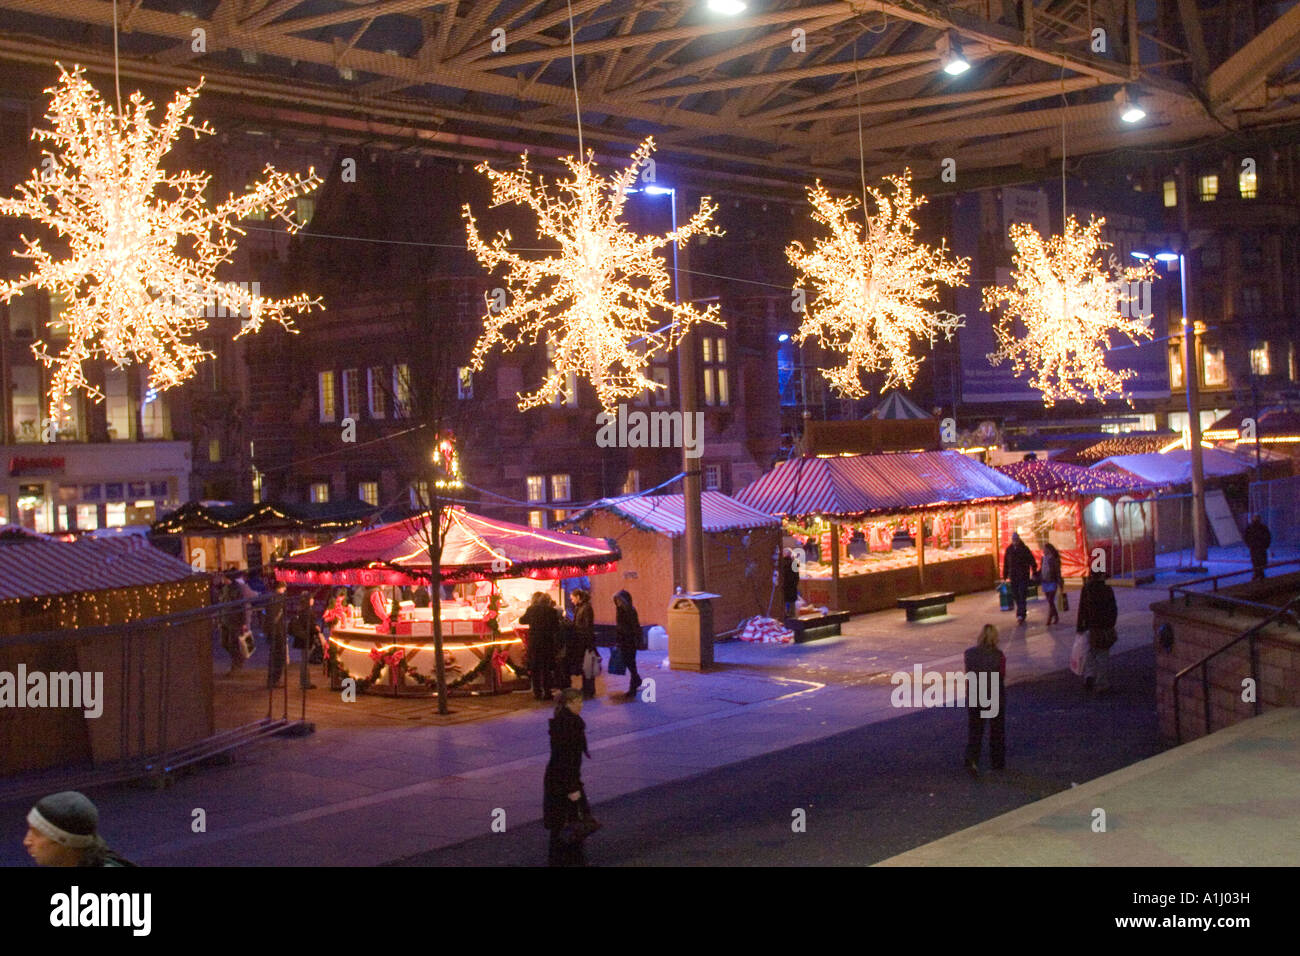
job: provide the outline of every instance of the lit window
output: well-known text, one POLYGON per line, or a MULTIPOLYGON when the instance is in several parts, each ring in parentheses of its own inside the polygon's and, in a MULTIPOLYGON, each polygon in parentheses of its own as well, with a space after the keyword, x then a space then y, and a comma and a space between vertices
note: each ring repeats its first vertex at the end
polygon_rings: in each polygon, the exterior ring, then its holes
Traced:
POLYGON ((531 528, 542 529, 546 528, 545 517, 545 512, 538 510, 529 511, 529 524, 531 528))
POLYGON ((1217 174, 1206 174, 1200 176, 1198 180, 1199 195, 1202 202, 1208 202, 1215 201, 1217 197, 1218 187, 1218 178, 1217 174))
POLYGON ((393 391, 395 402, 393 414, 395 418, 404 418, 410 416, 411 402, 411 386, 409 366, 404 363, 393 366, 393 391))
POLYGON ((126 506, 125 502, 111 502, 106 505, 106 519, 105 526, 110 528, 117 527, 122 527, 126 525, 126 506))
POLYGON ((651 370, 651 379, 663 387, 654 389, 654 403, 661 406, 667 406, 671 404, 670 370, 665 366, 654 366, 651 370))
POLYGON ((317 482, 310 485, 310 501, 313 503, 328 503, 329 499, 329 484, 326 482, 317 482))
POLYGON ((1168 178, 1163 181, 1163 201, 1166 208, 1177 207, 1177 181, 1173 178, 1168 178))
POLYGON ((704 489, 713 491, 720 490, 721 486, 721 468, 717 465, 707 465, 704 469, 704 489))
POLYGON ((212 463, 217 463, 221 461, 221 446, 220 439, 216 438, 211 438, 208 444, 208 460, 212 463))
POLYGON ((1297 381, 1297 368, 1296 349, 1294 343, 1288 345, 1288 379, 1293 382, 1297 381))
POLYGON ((1254 169, 1254 165, 1252 162, 1249 167, 1242 170, 1239 174, 1239 190, 1241 198, 1246 199, 1253 199, 1257 197, 1257 175, 1254 169))
POLYGON ((704 395, 705 404, 711 406, 717 405, 724 406, 729 404, 729 391, 726 364, 726 340, 719 338, 704 338, 703 354, 704 366, 703 373, 704 395))
POLYGON ((1182 351, 1181 344, 1175 343, 1169 347, 1170 388, 1181 388, 1184 384, 1182 351))
POLYGON ((336 399, 334 374, 332 370, 318 373, 319 418, 320 422, 333 422, 336 418, 336 399))
POLYGON ((457 368, 457 398, 464 400, 473 398, 473 380, 472 369, 467 366, 457 368))
POLYGON ((363 501, 372 506, 377 506, 379 498, 379 489, 378 482, 372 481, 361 481, 358 486, 358 497, 363 501))
POLYGON ((72 507, 67 505, 55 505, 56 526, 56 530, 61 531, 67 531, 71 530, 71 517, 72 507))
POLYGON ((568 501, 571 497, 571 476, 567 474, 551 475, 551 501, 568 501))
POLYGON ((388 377, 388 368, 381 366, 368 368, 369 413, 373 419, 384 419, 386 415, 388 383, 384 380, 388 377))
POLYGON ((639 470, 632 469, 629 470, 622 489, 622 494, 633 494, 640 491, 640 477, 639 470))
POLYGON ((1203 351, 1203 384, 1207 386, 1218 386, 1226 384, 1227 378, 1223 349, 1206 347, 1203 351))
POLYGON ((545 501, 545 476, 539 475, 531 475, 527 477, 527 500, 531 502, 545 501))
POLYGON ((75 513, 76 527, 81 530, 96 530, 99 526, 98 509, 97 505, 91 504, 77 504, 75 513))
POLYGON ((1252 374, 1262 376, 1271 375, 1271 365, 1269 353, 1269 342, 1263 342, 1257 347, 1250 350, 1250 362, 1252 374))
POLYGON ((299 197, 296 201, 297 222, 302 226, 309 224, 314 215, 315 205, 315 199, 308 197, 299 197))
POLYGON ((344 411, 344 417, 356 419, 359 415, 363 405, 363 389, 360 371, 356 369, 348 369, 343 372, 344 411))

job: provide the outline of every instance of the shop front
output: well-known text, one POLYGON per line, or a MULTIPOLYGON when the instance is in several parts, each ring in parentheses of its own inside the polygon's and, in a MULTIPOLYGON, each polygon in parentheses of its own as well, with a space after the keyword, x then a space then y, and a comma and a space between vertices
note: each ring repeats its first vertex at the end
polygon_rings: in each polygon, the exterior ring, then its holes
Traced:
POLYGON ((864 612, 894 607, 899 597, 930 591, 974 592, 992 587, 998 578, 994 505, 1028 495, 1026 487, 959 453, 946 451, 879 455, 790 459, 736 495, 742 503, 782 518, 786 536, 784 544, 794 551, 801 577, 800 592, 805 600, 839 611, 864 612))

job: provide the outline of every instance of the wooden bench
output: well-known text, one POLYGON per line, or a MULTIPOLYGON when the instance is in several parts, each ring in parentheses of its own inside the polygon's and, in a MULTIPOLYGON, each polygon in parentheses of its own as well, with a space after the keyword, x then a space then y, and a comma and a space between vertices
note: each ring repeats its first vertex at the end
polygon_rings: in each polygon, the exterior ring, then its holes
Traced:
POLYGON ((931 593, 912 595, 897 599, 897 606, 906 610, 906 621, 912 622, 947 614, 947 605, 955 599, 955 592, 931 592, 931 593))
POLYGON ((849 620, 850 612, 837 612, 813 617, 785 618, 784 625, 794 633, 795 643, 803 643, 841 634, 841 624, 849 620))

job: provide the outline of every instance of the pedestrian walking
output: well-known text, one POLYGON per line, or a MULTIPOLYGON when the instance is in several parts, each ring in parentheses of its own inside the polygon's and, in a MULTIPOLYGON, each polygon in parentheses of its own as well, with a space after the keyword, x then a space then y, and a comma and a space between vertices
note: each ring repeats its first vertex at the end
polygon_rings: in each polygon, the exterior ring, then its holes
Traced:
POLYGON ((98 832, 99 814, 93 802, 78 791, 64 791, 45 796, 34 805, 26 817, 28 829, 22 845, 38 865, 48 867, 132 867, 136 866, 109 848, 98 832))
POLYGON ((589 591, 583 589, 577 589, 569 593, 574 610, 573 622, 575 647, 580 651, 580 672, 582 676, 582 695, 584 699, 592 699, 595 695, 595 666, 589 667, 589 655, 597 654, 594 629, 594 609, 591 603, 589 591))
POLYGON ((1064 585, 1061 568, 1061 559, 1058 549, 1050 543, 1044 543, 1040 571, 1041 588, 1048 605, 1048 617, 1046 622, 1049 626, 1059 621, 1056 601, 1058 590, 1062 590, 1064 585))
POLYGON ((616 614, 616 634, 617 646, 630 675, 629 689, 626 694, 627 699, 634 699, 642 681, 636 667, 636 655, 642 634, 638 615, 629 592, 625 590, 621 590, 614 595, 616 614))
POLYGON ((286 583, 278 579, 274 584, 265 614, 264 628, 269 650, 268 677, 268 688, 278 687, 283 679, 288 653, 288 623, 286 609, 286 583))
POLYGON ((1021 539, 1018 533, 1013 532, 1010 543, 1004 553, 1003 570, 1003 578, 1009 581, 1016 608, 1017 621, 1021 624, 1025 623, 1026 613, 1027 592, 1031 577, 1039 568, 1030 550, 1021 539))
POLYGON ((592 816, 581 778, 581 764, 584 756, 590 757, 585 731, 585 724, 580 715, 583 703, 582 692, 568 687, 557 696, 554 716, 549 722, 551 754, 544 775, 543 822, 549 833, 548 864, 552 866, 586 866, 584 840, 600 826, 592 816))
POLYGON ((783 552, 780 564, 780 573, 786 619, 795 616, 798 597, 799 575, 794 566, 792 553, 788 549, 783 552))
POLYGON ((1005 656, 998 647, 998 630, 994 625, 988 624, 983 627, 977 644, 966 650, 964 656, 965 668, 968 674, 973 674, 976 688, 983 682, 989 689, 989 707, 994 713, 986 716, 978 696, 968 684, 967 712, 968 716, 968 738, 964 764, 972 776, 978 775, 985 725, 989 727, 989 747, 991 767, 998 771, 1005 767, 1005 733, 1006 691, 1005 656))
POLYGON ((1250 554, 1254 574, 1252 580, 1262 580, 1265 576, 1265 571, 1268 561, 1267 552, 1272 540, 1270 531, 1259 513, 1255 513, 1252 517, 1242 536, 1250 554))
POLYGON ((1083 670, 1085 690, 1104 694, 1109 688, 1109 650, 1117 641, 1116 627, 1118 612, 1114 589, 1106 583, 1106 575, 1102 572, 1093 572, 1087 577, 1079 596, 1076 632, 1088 634, 1088 647, 1083 670))
POLYGON ((222 646, 230 657, 230 669, 226 676, 232 675, 243 668, 245 658, 240 645, 241 638, 242 612, 234 603, 240 600, 241 592, 231 575, 221 575, 222 583, 218 599, 219 604, 230 605, 219 612, 219 623, 222 646))
POLYGON ((559 614, 550 597, 544 592, 539 591, 534 593, 530 604, 520 619, 520 623, 528 627, 527 661, 534 695, 537 700, 549 699, 555 689, 561 685, 557 678, 557 654, 559 650, 560 628, 559 614))

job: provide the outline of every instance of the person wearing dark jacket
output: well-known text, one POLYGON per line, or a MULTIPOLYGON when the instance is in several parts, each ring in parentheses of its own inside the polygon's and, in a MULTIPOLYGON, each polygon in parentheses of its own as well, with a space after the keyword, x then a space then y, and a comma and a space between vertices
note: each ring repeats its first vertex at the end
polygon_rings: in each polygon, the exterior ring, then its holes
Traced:
POLYGON ((131 867, 135 865, 110 849, 97 832, 99 815, 96 806, 84 795, 75 791, 65 791, 42 797, 31 810, 26 819, 28 830, 22 844, 37 865, 48 867, 131 867))
POLYGON ((1265 578, 1265 568, 1268 562, 1267 555, 1268 549, 1271 545, 1271 533, 1259 514, 1255 514, 1243 532, 1242 537, 1249 551, 1254 572, 1253 580, 1259 580, 1265 578))
POLYGON ((582 695, 584 699, 592 699, 595 695, 595 678, 587 676, 582 670, 588 652, 595 652, 594 613, 589 594, 585 589, 576 589, 569 593, 574 608, 573 627, 573 644, 578 656, 578 664, 579 672, 582 676, 582 695))
MULTIPOLYGON (((220 629, 222 646, 228 653, 230 660, 230 670, 227 676, 243 668, 245 659, 239 648, 239 641, 241 636, 242 612, 238 607, 229 607, 220 613, 220 629)), ((231 604, 241 599, 241 590, 230 575, 224 575, 222 579, 222 584, 218 599, 220 604, 231 604)))
POLYGON ((780 564, 780 574, 786 618, 794 617, 798 598, 799 574, 794 568, 793 557, 790 551, 786 550, 783 554, 780 564))
POLYGON ((560 634, 560 622, 558 612, 547 594, 539 591, 534 593, 530 605, 520 619, 520 623, 528 627, 528 663, 534 696, 539 700, 549 699, 554 689, 560 686, 557 676, 556 658, 560 634))
POLYGON ((1013 532, 1011 542, 1004 553, 1003 578, 1009 581, 1016 606, 1017 622, 1023 624, 1026 619, 1026 605, 1028 588, 1032 574, 1037 571, 1037 564, 1030 549, 1024 544, 1018 533, 1013 532))
POLYGON ((642 681, 636 667, 636 654, 642 635, 638 614, 632 602, 632 598, 628 591, 622 589, 613 596, 616 610, 616 641, 621 655, 627 667, 630 677, 629 688, 626 695, 628 699, 634 699, 642 681))
POLYGON ((584 755, 590 757, 585 732, 585 723, 580 716, 583 702, 581 692, 565 688, 557 698, 555 713, 549 724, 551 753, 544 775, 543 824, 550 834, 548 860, 550 866, 577 866, 586 865, 582 841, 566 843, 562 832, 566 825, 591 814, 581 778, 581 764, 584 755))
POLYGON ((1115 629, 1118 614, 1116 600, 1113 588, 1107 584, 1105 573, 1093 572, 1085 581, 1079 596, 1076 632, 1087 633, 1089 649, 1085 661, 1084 669, 1085 689, 1101 693, 1109 688, 1109 651, 1118 638, 1115 629))
POLYGON ((989 727, 989 745, 991 765, 994 770, 1004 769, 1005 763, 1006 663, 1005 656, 998 648, 998 631, 994 625, 984 625, 978 643, 964 652, 965 671, 975 675, 977 689, 981 680, 989 689, 990 709, 996 712, 984 717, 977 693, 973 701, 968 697, 968 739, 964 765, 972 776, 977 776, 985 725, 989 727))
POLYGON ((279 686, 283 678, 287 657, 287 644, 286 583, 278 580, 274 584, 272 594, 266 609, 264 627, 269 649, 268 680, 268 687, 273 688, 279 686))

